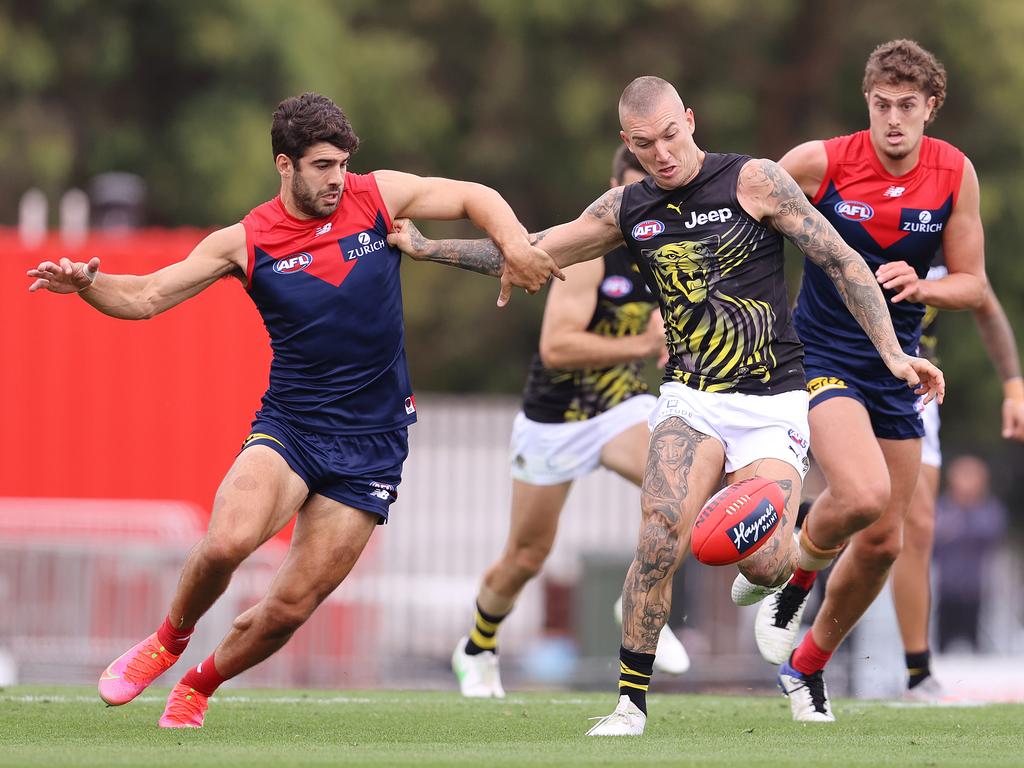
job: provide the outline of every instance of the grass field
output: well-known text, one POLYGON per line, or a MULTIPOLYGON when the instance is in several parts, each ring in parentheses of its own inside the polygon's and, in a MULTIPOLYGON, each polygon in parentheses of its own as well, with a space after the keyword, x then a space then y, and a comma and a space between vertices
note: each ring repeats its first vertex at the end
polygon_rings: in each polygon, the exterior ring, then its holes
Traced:
POLYGON ((91 688, 15 687, 0 690, 0 766, 151 766, 200 767, 326 765, 365 766, 473 766, 477 768, 504 766, 721 766, 807 768, 822 766, 1021 766, 1024 762, 1024 704, 957 708, 916 708, 840 700, 834 703, 838 722, 829 726, 793 724, 784 698, 652 695, 647 733, 641 738, 596 739, 584 737, 589 717, 608 713, 615 702, 610 694, 533 693, 512 695, 504 701, 467 702, 454 693, 225 690, 214 699, 202 730, 168 731, 156 727, 167 691, 153 690, 123 708, 104 708, 91 688))

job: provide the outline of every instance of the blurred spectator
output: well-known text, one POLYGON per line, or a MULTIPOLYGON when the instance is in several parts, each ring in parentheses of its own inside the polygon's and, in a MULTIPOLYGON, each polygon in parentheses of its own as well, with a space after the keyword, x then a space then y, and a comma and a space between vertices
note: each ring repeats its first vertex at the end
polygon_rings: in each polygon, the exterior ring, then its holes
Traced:
POLYGON ((978 651, 978 623, 986 572, 986 565, 1003 540, 1006 529, 1006 511, 1002 502, 991 494, 989 484, 989 470, 985 463, 975 456, 965 455, 954 460, 948 467, 946 492, 937 499, 934 560, 938 571, 938 630, 940 651, 945 652, 955 645, 966 645, 971 650, 978 651))

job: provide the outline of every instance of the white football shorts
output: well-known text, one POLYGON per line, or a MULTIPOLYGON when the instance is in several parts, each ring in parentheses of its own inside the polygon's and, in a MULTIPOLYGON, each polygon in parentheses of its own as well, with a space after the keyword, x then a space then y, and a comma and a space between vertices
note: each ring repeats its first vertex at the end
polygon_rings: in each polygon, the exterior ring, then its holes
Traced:
POLYGON ((925 432, 922 442, 921 464, 927 465, 938 468, 942 466, 942 456, 939 435, 941 422, 940 417, 938 400, 933 400, 924 405, 921 414, 925 432))
POLYGON ((598 416, 583 421, 559 423, 543 423, 530 420, 521 411, 515 416, 510 444, 511 474, 514 479, 534 485, 554 485, 577 479, 599 468, 601 452, 605 444, 634 425, 647 422, 657 400, 653 395, 643 394, 631 397, 598 416))
POLYGON ((808 393, 803 389, 772 395, 754 395, 739 393, 716 393, 697 390, 677 382, 667 382, 661 386, 661 395, 649 423, 652 430, 668 418, 679 417, 694 429, 718 440, 725 448, 725 472, 731 473, 760 459, 772 458, 790 463, 804 478, 809 467, 808 393))

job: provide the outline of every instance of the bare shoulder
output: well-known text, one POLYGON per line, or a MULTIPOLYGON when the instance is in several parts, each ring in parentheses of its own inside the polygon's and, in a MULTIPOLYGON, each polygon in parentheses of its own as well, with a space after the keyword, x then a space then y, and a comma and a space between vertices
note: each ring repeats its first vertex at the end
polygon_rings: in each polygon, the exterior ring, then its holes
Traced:
POLYGON ((624 187, 616 187, 606 191, 585 210, 584 214, 617 227, 618 225, 624 187))
POLYGON ((976 206, 980 193, 980 184, 976 170, 970 159, 965 154, 963 169, 957 203, 957 208, 961 207, 960 202, 966 197, 966 204, 976 206))
POLYGON ((216 230, 205 237, 192 252, 190 258, 208 261, 219 267, 226 273, 237 267, 245 271, 247 259, 246 230, 241 222, 216 230))
POLYGON ((789 174, 777 163, 769 159, 755 158, 746 162, 740 171, 737 182, 737 197, 742 207, 758 220, 776 215, 781 207, 794 199, 805 200, 805 195, 789 174))
POLYGON ((800 186, 806 195, 812 196, 817 192, 823 181, 828 167, 828 157, 824 142, 820 140, 815 140, 800 144, 790 150, 780 159, 779 164, 800 186))

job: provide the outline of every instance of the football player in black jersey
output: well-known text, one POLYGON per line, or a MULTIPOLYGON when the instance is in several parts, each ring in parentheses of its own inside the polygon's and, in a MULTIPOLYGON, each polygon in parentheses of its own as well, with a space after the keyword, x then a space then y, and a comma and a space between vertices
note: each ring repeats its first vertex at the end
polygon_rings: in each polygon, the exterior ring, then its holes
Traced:
MULTIPOLYGON (((802 540, 797 548, 792 538, 807 454, 807 401, 799 342, 792 330, 783 271, 782 236, 788 237, 832 278, 850 310, 865 329, 892 373, 930 398, 943 396, 943 374, 928 361, 907 355, 898 345, 882 292, 864 261, 811 205, 791 177, 771 160, 705 152, 694 142, 695 118, 669 82, 648 75, 630 82, 618 102, 622 138, 649 175, 642 181, 606 192, 575 220, 533 235, 533 241, 563 266, 599 257, 624 243, 659 299, 670 355, 656 411, 641 496, 642 521, 637 549, 623 589, 623 639, 620 654, 619 701, 614 711, 589 730, 589 735, 642 735, 646 721, 646 698, 658 637, 671 605, 671 578, 688 551, 691 527, 699 510, 720 484, 762 475, 778 482, 787 501, 773 540, 739 563, 743 587, 732 596, 739 603, 753 602, 784 583, 796 565, 808 570, 824 568, 836 554, 802 540)), ((414 258, 451 264, 497 276, 501 267, 496 247, 488 241, 431 241, 405 233, 398 221, 389 240, 414 258)))

